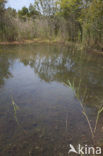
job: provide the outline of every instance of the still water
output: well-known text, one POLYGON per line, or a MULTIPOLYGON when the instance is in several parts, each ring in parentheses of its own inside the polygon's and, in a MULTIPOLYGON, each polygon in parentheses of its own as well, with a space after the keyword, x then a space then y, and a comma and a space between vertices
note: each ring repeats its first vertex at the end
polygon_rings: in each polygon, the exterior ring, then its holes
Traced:
POLYGON ((93 144, 103 146, 103 112, 100 113, 97 125, 96 124, 97 113, 102 110, 103 102, 103 57, 96 54, 88 53, 82 51, 78 51, 72 47, 65 47, 58 45, 54 46, 44 45, 37 45, 32 44, 28 45, 18 45, 0 46, 0 156, 68 156, 69 144, 76 146, 79 144, 84 145, 86 144, 89 145, 93 144), (94 139, 92 135, 90 128, 91 126, 94 137, 94 139), (85 111, 84 115, 83 113, 84 109, 85 111))

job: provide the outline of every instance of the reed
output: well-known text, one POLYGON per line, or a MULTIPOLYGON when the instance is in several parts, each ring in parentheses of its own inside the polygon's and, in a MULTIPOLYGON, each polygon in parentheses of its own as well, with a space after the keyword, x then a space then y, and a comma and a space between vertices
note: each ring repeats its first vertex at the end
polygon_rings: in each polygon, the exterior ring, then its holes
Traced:
POLYGON ((101 113, 103 112, 103 105, 102 107, 98 109, 95 122, 94 128, 93 128, 87 113, 86 112, 85 108, 83 104, 85 101, 87 94, 87 88, 85 89, 84 94, 81 98, 80 94, 81 80, 80 80, 78 88, 75 87, 75 85, 74 80, 72 83, 68 80, 69 87, 72 89, 75 95, 80 102, 80 104, 82 108, 82 112, 88 124, 91 135, 93 142, 95 142, 94 138, 95 140, 95 138, 97 127, 101 113))
POLYGON ((26 136, 27 132, 28 131, 25 131, 23 127, 20 123, 17 117, 17 111, 20 110, 20 109, 15 102, 13 98, 13 96, 11 96, 11 102, 13 103, 11 103, 13 107, 14 113, 14 117, 17 124, 20 129, 22 129, 23 132, 26 136))
POLYGON ((12 96, 11 95, 11 99, 14 112, 14 117, 15 119, 17 124, 20 125, 17 117, 17 112, 19 109, 19 108, 16 104, 12 96))

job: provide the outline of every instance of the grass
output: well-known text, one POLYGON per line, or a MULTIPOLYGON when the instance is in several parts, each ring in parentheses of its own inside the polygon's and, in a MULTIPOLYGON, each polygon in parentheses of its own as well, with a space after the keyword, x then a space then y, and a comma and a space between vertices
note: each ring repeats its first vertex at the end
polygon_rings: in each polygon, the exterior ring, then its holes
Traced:
POLYGON ((80 79, 79 85, 77 89, 75 89, 75 85, 74 80, 72 83, 68 80, 69 87, 73 90, 75 95, 80 102, 80 104, 82 108, 82 112, 88 124, 91 135, 93 142, 96 142, 94 140, 96 133, 98 123, 100 116, 103 111, 103 105, 102 107, 98 109, 95 122, 94 129, 92 126, 89 118, 86 112, 85 108, 83 104, 85 101, 87 94, 87 89, 85 89, 84 94, 82 98, 80 96, 80 91, 81 81, 80 79))
POLYGON ((11 103, 13 107, 14 113, 14 117, 16 122, 19 127, 23 130, 24 134, 28 134, 27 133, 19 122, 17 116, 17 111, 20 110, 16 103, 15 102, 12 96, 11 95, 11 99, 12 103, 11 103))
POLYGON ((19 108, 16 104, 13 98, 14 97, 11 97, 13 109, 14 111, 14 117, 16 121, 17 124, 20 125, 17 117, 17 112, 19 109, 19 108))

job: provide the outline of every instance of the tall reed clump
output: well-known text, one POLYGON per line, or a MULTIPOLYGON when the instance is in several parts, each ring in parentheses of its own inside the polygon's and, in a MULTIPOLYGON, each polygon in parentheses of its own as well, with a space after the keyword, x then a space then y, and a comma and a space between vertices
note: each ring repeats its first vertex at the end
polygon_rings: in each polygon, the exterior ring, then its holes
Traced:
POLYGON ((32 39, 35 37, 35 30, 34 21, 32 19, 28 19, 27 17, 26 21, 23 20, 17 17, 18 18, 14 18, 14 23, 13 23, 17 33, 16 40, 19 40, 32 39))
POLYGON ((11 16, 10 16, 5 13, 4 12, 3 17, 1 20, 0 25, 0 41, 11 41, 16 40, 17 32, 16 33, 16 28, 14 24, 14 21, 11 16))

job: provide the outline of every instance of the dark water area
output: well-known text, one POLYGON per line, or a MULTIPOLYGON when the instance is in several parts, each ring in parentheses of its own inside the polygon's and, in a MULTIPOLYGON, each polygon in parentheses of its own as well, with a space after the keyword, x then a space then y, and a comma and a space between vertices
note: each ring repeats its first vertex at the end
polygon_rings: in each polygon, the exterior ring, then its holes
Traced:
MULTIPOLYGON (((91 53, 87 53, 83 51, 77 51, 74 47, 70 47, 42 45, 37 45, 31 44, 29 45, 18 45, 0 46, 0 156, 68 156, 69 144, 76 146, 79 144, 84 145, 89 145, 93 144, 93 140, 88 122, 83 112, 83 108, 84 109, 93 130, 94 130, 98 111, 102 109, 103 103, 103 57, 91 53)), ((103 146, 103 114, 101 111, 95 133, 94 135, 95 145, 103 146)))

